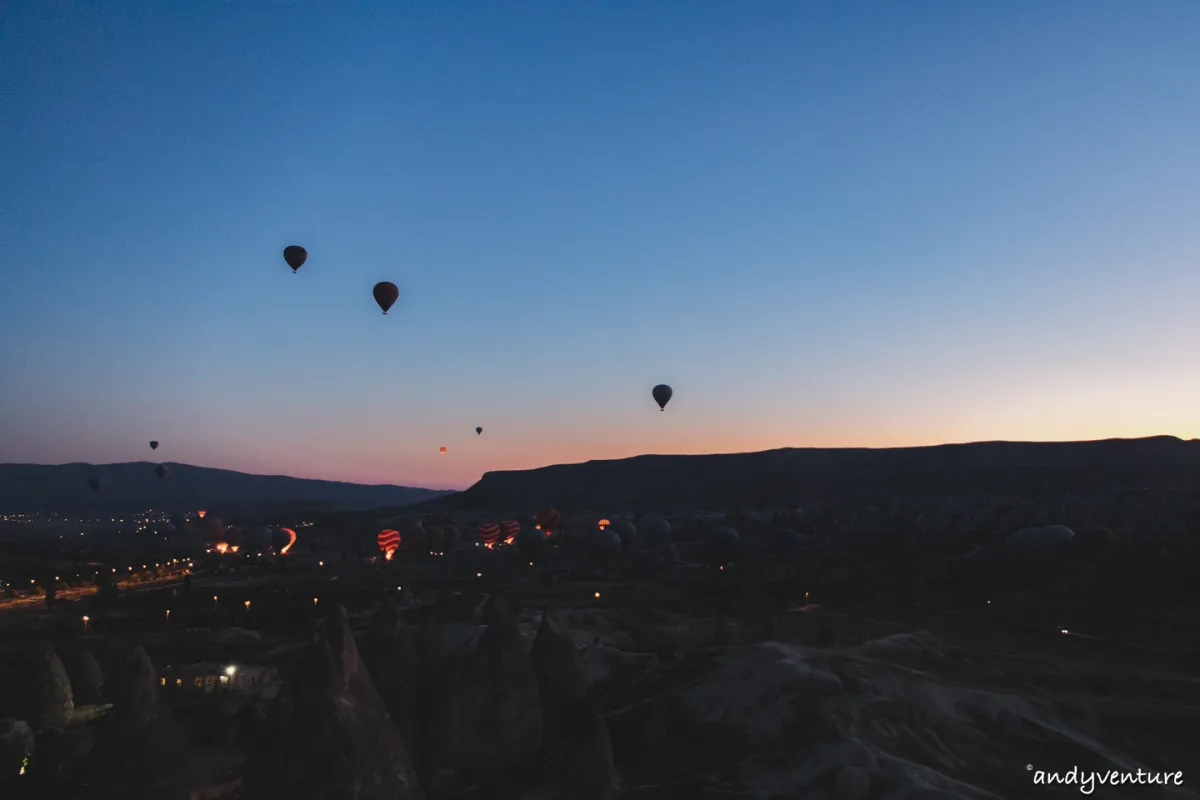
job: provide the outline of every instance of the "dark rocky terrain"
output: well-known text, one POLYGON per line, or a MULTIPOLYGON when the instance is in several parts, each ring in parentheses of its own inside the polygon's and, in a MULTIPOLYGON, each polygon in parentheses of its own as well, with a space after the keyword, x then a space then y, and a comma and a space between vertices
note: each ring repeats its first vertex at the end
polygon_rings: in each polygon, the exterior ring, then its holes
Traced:
POLYGON ((490 472, 466 491, 425 502, 418 508, 470 510, 536 508, 549 504, 561 509, 643 508, 659 510, 782 506, 787 504, 838 501, 876 506, 892 498, 924 502, 962 495, 1016 495, 1045 497, 1113 492, 1190 493, 1200 490, 1200 441, 1165 437, 1054 443, 992 442, 889 449, 834 449, 790 448, 754 453, 703 455, 646 455, 623 459, 550 466, 531 470, 490 472))

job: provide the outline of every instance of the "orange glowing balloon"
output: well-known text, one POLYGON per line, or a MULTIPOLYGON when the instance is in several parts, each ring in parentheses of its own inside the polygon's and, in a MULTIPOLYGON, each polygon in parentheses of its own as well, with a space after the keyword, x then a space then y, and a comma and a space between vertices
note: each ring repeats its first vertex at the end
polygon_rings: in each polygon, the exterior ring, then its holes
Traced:
POLYGON ((446 454, 447 450, 448 449, 444 446, 440 446, 439 450, 441 454, 446 454))
POLYGON ((198 510, 197 514, 200 519, 204 518, 206 514, 206 510, 198 510))
POLYGON ((286 554, 295 543, 297 538, 297 535, 293 529, 287 528, 282 528, 281 530, 289 535, 289 540, 288 544, 281 548, 280 553, 281 555, 286 554))

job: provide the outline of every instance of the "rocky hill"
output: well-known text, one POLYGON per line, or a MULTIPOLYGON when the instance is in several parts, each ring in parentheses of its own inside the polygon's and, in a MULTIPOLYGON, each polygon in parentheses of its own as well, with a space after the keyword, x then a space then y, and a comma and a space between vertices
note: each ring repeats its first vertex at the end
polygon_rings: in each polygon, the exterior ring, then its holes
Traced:
POLYGON ((165 478, 158 478, 154 463, 136 462, 99 465, 77 463, 60 465, 0 464, 0 513, 57 512, 61 513, 132 512, 153 508, 162 510, 219 508, 226 514, 236 511, 258 512, 289 508, 353 510, 405 505, 447 494, 443 491, 390 485, 366 485, 278 476, 256 475, 168 462, 165 478), (89 478, 99 479, 99 491, 91 491, 89 478))
POLYGON ((989 442, 892 449, 841 449, 789 448, 753 453, 706 455, 645 455, 631 458, 544 467, 530 470, 490 472, 466 491, 419 504, 419 508, 435 510, 532 509, 551 504, 564 511, 603 508, 678 510, 776 506, 844 501, 853 505, 893 498, 925 503, 953 495, 984 494, 1053 497, 1067 494, 1141 490, 1193 492, 1200 487, 1200 441, 1164 436, 1139 439, 1115 439, 1079 442, 989 442))

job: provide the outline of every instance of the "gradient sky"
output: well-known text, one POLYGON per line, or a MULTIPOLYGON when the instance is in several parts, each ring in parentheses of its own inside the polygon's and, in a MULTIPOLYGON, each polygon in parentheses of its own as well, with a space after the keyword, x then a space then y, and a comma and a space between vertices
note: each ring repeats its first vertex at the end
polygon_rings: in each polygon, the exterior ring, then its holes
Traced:
POLYGON ((883 446, 994 439, 1070 439, 1161 434, 1200 437, 1200 3, 1085 0, 982 2, 429 0, 382 3, 91 3, 8 0, 0 8, 0 461, 148 461, 153 437, 161 460, 307 477, 442 487, 465 487, 485 471, 656 452, 698 453, 794 446, 883 446), (397 282, 402 300, 385 318, 369 294, 378 279, 397 282), (294 277, 279 254, 291 242, 309 248, 309 263, 294 277), (655 382, 673 384, 676 398, 661 414, 649 396, 655 382))

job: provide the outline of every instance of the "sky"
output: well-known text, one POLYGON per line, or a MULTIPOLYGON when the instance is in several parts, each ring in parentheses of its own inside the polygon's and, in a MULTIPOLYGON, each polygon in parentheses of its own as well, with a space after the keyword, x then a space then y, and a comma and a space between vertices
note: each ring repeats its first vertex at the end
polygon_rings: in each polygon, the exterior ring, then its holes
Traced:
POLYGON ((155 459, 254 472, 443 488, 466 487, 487 471, 644 454, 746 451, 779 447, 894 446, 997 439, 1063 440, 1200 432, 1200 2, 1016 1, 999 3, 688 0, 398 0, 394 2, 81 3, 11 0, 0 5, 0 462, 101 463, 155 459), (371 286, 393 280, 402 297, 387 317, 373 304, 371 286), (290 243, 308 248, 308 263, 293 276, 280 253, 290 243), (664 413, 649 394, 662 381, 676 390, 664 413))

